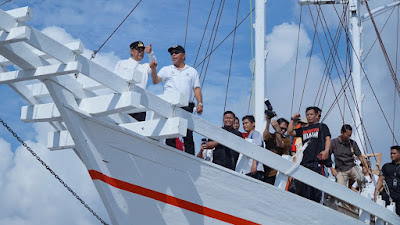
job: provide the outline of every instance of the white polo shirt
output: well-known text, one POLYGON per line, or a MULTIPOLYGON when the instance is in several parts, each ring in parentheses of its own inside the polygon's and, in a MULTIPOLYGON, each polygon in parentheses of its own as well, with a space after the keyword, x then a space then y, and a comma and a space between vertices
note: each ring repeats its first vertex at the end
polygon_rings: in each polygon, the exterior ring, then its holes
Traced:
MULTIPOLYGON (((125 79, 129 83, 136 83, 136 85, 144 89, 146 89, 147 84, 148 80, 148 75, 151 74, 151 69, 149 65, 149 63, 141 63, 131 58, 124 60, 120 60, 117 64, 113 72, 125 79), (133 78, 135 73, 140 73, 142 78, 141 82, 138 83, 134 82, 133 78)), ((153 52, 152 51, 149 55, 150 61, 156 60, 153 52)))
MULTIPOLYGON (((237 163, 235 171, 240 173, 245 174, 251 173, 251 168, 253 163, 253 159, 249 157, 242 154, 240 154, 237 163)), ((261 134, 257 131, 252 131, 254 132, 250 133, 246 139, 248 141, 261 147, 263 147, 264 146, 263 141, 261 134)), ((257 163, 257 171, 261 171, 264 172, 263 164, 258 162, 257 163)))
POLYGON ((173 65, 168 65, 170 66, 165 66, 158 72, 158 76, 161 78, 164 83, 164 93, 167 93, 171 91, 175 92, 177 91, 181 93, 185 94, 189 96, 189 101, 193 100, 193 89, 199 87, 200 87, 199 76, 197 70, 192 67, 187 65, 180 71, 173 65))

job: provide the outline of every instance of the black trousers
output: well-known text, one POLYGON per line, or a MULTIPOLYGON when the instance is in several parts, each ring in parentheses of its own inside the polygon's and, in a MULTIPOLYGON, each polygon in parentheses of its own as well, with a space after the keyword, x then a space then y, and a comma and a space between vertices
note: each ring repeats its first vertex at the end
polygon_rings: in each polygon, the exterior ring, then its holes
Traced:
MULTIPOLYGON (((194 148, 193 131, 192 131, 188 129, 186 137, 183 137, 184 145, 184 151, 190 154, 194 155, 195 151, 194 152, 194 148)), ((176 148, 176 142, 175 138, 171 138, 173 139, 166 139, 166 144, 172 147, 176 148)), ((191 113, 193 113, 194 105, 193 101, 192 103, 189 103, 189 105, 185 107, 183 107, 181 108, 191 113)))
MULTIPOLYGON (((317 202, 318 204, 321 200, 322 195, 322 191, 319 190, 301 182, 297 180, 295 180, 295 182, 296 194, 311 200, 317 202)), ((318 166, 304 166, 311 170, 317 173, 321 174, 321 170, 322 172, 320 165, 318 166)))
POLYGON ((141 112, 139 113, 135 113, 129 114, 130 116, 134 118, 138 121, 141 122, 141 121, 145 121, 146 116, 146 112, 141 112))

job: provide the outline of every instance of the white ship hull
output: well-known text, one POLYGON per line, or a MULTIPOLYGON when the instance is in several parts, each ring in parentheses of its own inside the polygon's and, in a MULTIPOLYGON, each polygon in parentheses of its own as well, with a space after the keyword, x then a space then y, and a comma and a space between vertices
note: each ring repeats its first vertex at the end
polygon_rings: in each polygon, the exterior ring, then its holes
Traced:
POLYGON ((80 155, 84 154, 94 158, 87 160, 94 163, 85 163, 107 209, 113 224, 363 224, 362 222, 316 203, 278 188, 195 157, 146 138, 130 134, 120 129, 97 123, 88 119, 79 118, 78 114, 70 113, 75 114, 83 135, 87 140, 90 149, 77 150, 80 155))
POLYGON ((30 9, 22 8, 9 13, 0 10, 0 54, 21 70, 9 71, 1 66, 0 84, 8 84, 30 104, 22 108, 21 119, 27 122, 49 122, 57 131, 49 136, 50 150, 72 148, 77 153, 89 172, 114 225, 139 224, 319 224, 363 224, 363 222, 281 189, 200 159, 165 145, 158 140, 184 136, 189 129, 277 170, 284 176, 290 176, 347 202, 392 224, 400 224, 400 218, 392 212, 362 196, 301 166, 297 167, 294 163, 215 126, 179 108, 188 103, 188 99, 181 96, 165 101, 169 96, 159 97, 133 85, 127 93, 128 85, 125 80, 81 55, 83 47, 80 43, 66 47, 24 23, 30 16, 30 9), (139 123, 135 121, 126 114, 133 111, 153 111, 155 115, 151 120, 139 123), (111 90, 114 94, 108 95, 97 95, 92 91, 99 88, 111 90), (74 78, 84 76, 92 80, 92 84, 88 84, 74 78), (41 100, 49 97, 53 100, 49 103, 41 100), (43 59, 53 59, 53 64, 43 59), (35 80, 37 83, 22 83, 35 80))

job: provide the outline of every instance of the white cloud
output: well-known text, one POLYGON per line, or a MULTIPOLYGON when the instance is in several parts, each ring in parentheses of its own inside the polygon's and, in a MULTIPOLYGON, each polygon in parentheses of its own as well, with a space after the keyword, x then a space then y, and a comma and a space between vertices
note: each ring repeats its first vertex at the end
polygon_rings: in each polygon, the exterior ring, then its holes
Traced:
MULTIPOLYGON (((80 224, 84 225, 89 224, 97 224, 96 220, 49 172, 22 145, 12 152, 8 143, 0 138, 0 163, 1 161, 0 174, 1 181, 0 190, 0 197, 3 201, 0 205, 0 224, 16 224, 20 225, 31 224, 80 224)), ((108 217, 86 169, 72 150, 50 152, 44 145, 39 142, 25 141, 38 155, 44 161, 85 201, 104 219, 108 222, 108 217)), ((35 127, 38 134, 37 139, 41 141, 46 139, 47 133, 50 129, 50 125, 40 125, 35 127)))

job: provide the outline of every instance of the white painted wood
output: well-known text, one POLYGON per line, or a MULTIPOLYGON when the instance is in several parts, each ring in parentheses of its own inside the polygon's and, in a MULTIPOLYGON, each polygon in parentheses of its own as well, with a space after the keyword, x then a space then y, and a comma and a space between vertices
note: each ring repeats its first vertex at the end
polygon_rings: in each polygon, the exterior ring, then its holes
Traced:
POLYGON ((266 120, 264 112, 264 104, 262 104, 267 96, 265 88, 266 84, 265 82, 266 72, 266 56, 265 52, 266 46, 266 39, 265 41, 266 33, 266 8, 265 10, 266 0, 255 0, 255 22, 254 26, 255 34, 255 52, 254 85, 254 114, 256 125, 254 129, 261 133, 263 132, 266 126, 266 120))
POLYGON ((18 8, 6 11, 5 12, 16 19, 16 20, 20 22, 24 22, 29 21, 32 17, 32 9, 30 7, 26 6, 27 7, 18 8))
POLYGON ((13 44, 2 46, 0 46, 0 51, 2 55, 19 67, 23 69, 35 69, 36 67, 48 65, 50 64, 45 60, 41 58, 37 55, 33 53, 26 43, 13 43, 13 44))
MULTIPOLYGON (((21 83, 16 82, 8 85, 15 91, 29 103, 32 104, 39 104, 40 102, 33 96, 31 91, 24 85, 21 83)), ((1 66, 0 67, 0 73, 3 72, 8 72, 8 71, 5 67, 1 66)))
POLYGON ((53 151, 54 150, 71 149, 75 147, 75 144, 71 136, 68 131, 64 130, 66 131, 50 132, 49 131, 48 138, 48 149, 53 151))
POLYGON ((81 55, 75 55, 70 49, 63 45, 50 38, 33 28, 31 28, 31 36, 27 42, 27 43, 36 48, 52 56, 63 63, 67 63, 75 60, 76 61, 82 64, 82 69, 81 73, 112 89, 117 92, 120 93, 128 90, 128 84, 124 79, 110 71, 102 67, 81 55), (110 82, 111 79, 114 82, 110 82))
MULTIPOLYGON (((294 163, 279 156, 256 145, 250 143, 239 137, 220 128, 218 128, 204 120, 180 108, 176 108, 175 116, 184 118, 188 120, 188 129, 192 130, 201 135, 212 139, 220 143, 262 163, 285 174, 286 174, 286 171, 290 171, 294 163)), ((395 224, 400 224, 400 218, 395 214, 376 204, 343 186, 332 181, 302 166, 298 166, 292 173, 286 175, 290 176, 320 190, 346 202, 351 202, 352 205, 367 211, 376 216, 380 217, 389 222, 395 224)))
POLYGON ((17 27, 19 22, 12 16, 10 15, 6 12, 2 10, 0 10, 0 29, 2 29, 6 31, 6 32, 10 32, 11 29, 17 27))
MULTIPOLYGON (((279 171, 278 170, 275 181, 274 186, 284 190, 286 189, 286 185, 289 178, 287 175, 279 171)), ((292 157, 291 157, 288 155, 282 155, 282 159, 283 158, 287 160, 292 161, 292 157)))
POLYGON ((79 106, 81 110, 85 111, 93 115, 100 116, 112 114, 129 110, 136 108, 140 106, 140 99, 141 97, 139 93, 135 92, 124 92, 121 94, 116 94, 106 95, 89 98, 82 99, 82 100, 79 106))
POLYGON ((134 91, 138 93, 140 93, 141 97, 140 100, 140 104, 145 107, 164 117, 168 118, 173 117, 175 107, 170 104, 159 97, 153 94, 148 91, 141 88, 135 85, 132 87, 132 91, 134 91))
MULTIPOLYGON (((367 224, 370 224, 371 220, 370 222, 371 214, 364 210, 360 209, 359 210, 359 217, 360 221, 361 221, 367 224)), ((361 193, 361 197, 362 196, 366 198, 369 198, 368 191, 364 189, 361 193)))
POLYGON ((41 122, 60 121, 61 119, 60 114, 55 104, 53 103, 46 103, 48 104, 43 104, 31 106, 22 106, 21 111, 21 120, 24 122, 41 122))
POLYGON ((3 45, 17 42, 26 41, 30 36, 31 29, 25 26, 20 27, 12 28, 9 33, 3 32, 5 31, 0 31, 0 45, 3 45))
POLYGON ((12 89, 18 93, 21 97, 25 99, 25 101, 29 102, 31 104, 40 104, 40 100, 39 102, 38 99, 37 99, 32 95, 32 91, 27 88, 24 84, 16 82, 9 85, 12 89))
POLYGON ((179 92, 169 92, 169 93, 158 95, 157 96, 164 100, 168 102, 172 105, 174 106, 183 107, 188 106, 189 100, 189 96, 186 95, 179 92))
POLYGON ((120 126, 130 130, 138 134, 155 139, 161 139, 181 137, 186 136, 187 130, 187 120, 181 118, 175 117, 176 118, 162 119, 158 119, 140 122, 124 124, 120 124, 120 126))
MULTIPOLYGON (((102 161, 106 169, 101 171, 106 175, 122 181, 182 199, 199 205, 261 224, 328 224, 363 224, 362 222, 333 210, 270 185, 202 160, 172 148, 114 128, 109 125, 97 123, 92 117, 81 120, 86 136, 91 138, 88 142, 93 143, 93 147, 99 152, 97 161, 102 161), (287 211, 292 212, 296 216, 287 216, 287 211)), ((227 224, 220 221, 185 210, 145 197, 115 188, 101 181, 95 180, 96 187, 104 194, 102 200, 112 209, 111 220, 113 224, 227 224)))
MULTIPOLYGON (((84 50, 84 46, 82 42, 78 41, 74 42, 66 44, 64 45, 67 47, 72 51, 77 54, 82 54, 84 50)), ((34 48, 31 48, 31 51, 39 57, 43 59, 52 59, 52 57, 34 48)), ((1 56, 0 57, 0 65, 7 66, 13 65, 14 64, 7 59, 1 56)), ((104 85, 103 88, 105 88, 104 85)), ((23 43, 18 43, 21 44, 23 43)))
POLYGON ((77 42, 73 42, 65 44, 65 46, 75 53, 78 54, 82 54, 84 51, 84 47, 85 49, 84 44, 80 41, 75 41, 77 42))
POLYGON ((81 64, 77 62, 71 62, 67 64, 61 64, 45 66, 30 70, 19 70, 7 72, 0 73, 0 84, 5 84, 22 81, 36 79, 46 79, 52 76, 64 75, 71 73, 78 73, 81 69, 81 64))
POLYGON ((52 77, 52 80, 57 83, 64 87, 65 89, 69 91, 74 95, 76 99, 81 99, 87 97, 92 97, 96 95, 93 92, 84 90, 83 91, 82 86, 75 78, 74 80, 73 75, 63 75, 65 76, 60 76, 52 77))

